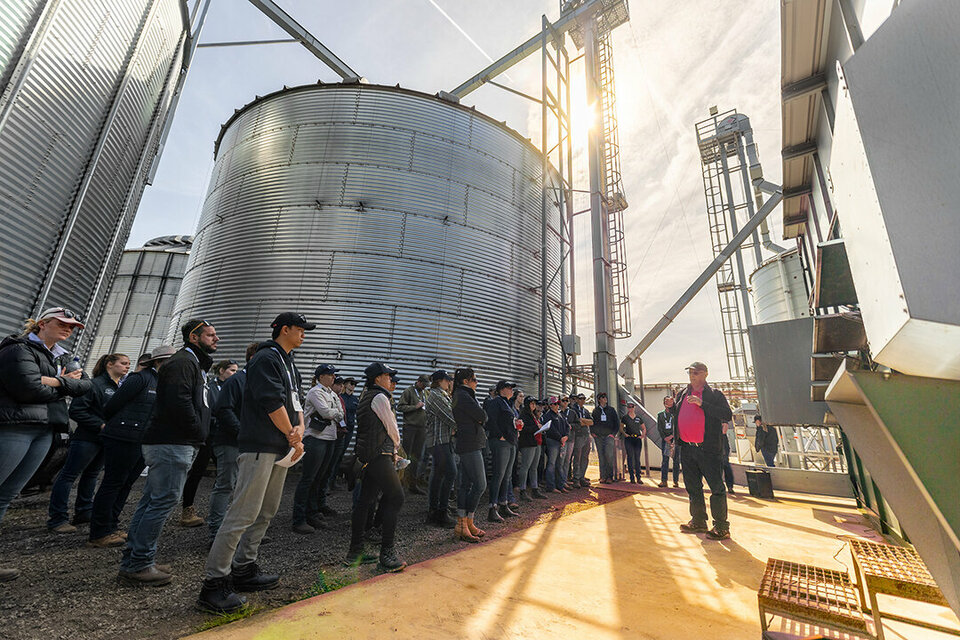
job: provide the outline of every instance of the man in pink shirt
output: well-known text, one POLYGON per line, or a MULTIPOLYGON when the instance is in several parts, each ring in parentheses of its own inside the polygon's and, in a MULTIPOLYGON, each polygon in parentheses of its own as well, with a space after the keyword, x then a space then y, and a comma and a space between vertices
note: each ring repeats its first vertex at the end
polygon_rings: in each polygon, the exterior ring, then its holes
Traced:
POLYGON ((681 464, 684 483, 689 497, 691 520, 679 528, 686 533, 705 533, 709 539, 720 540, 730 538, 727 516, 727 497, 722 475, 722 423, 732 419, 732 413, 728 403, 721 391, 711 388, 706 382, 708 368, 701 362, 694 362, 687 369, 689 384, 677 397, 672 410, 681 449, 681 464), (703 480, 711 488, 710 510, 714 523, 713 529, 708 529, 706 508, 703 490, 703 480))

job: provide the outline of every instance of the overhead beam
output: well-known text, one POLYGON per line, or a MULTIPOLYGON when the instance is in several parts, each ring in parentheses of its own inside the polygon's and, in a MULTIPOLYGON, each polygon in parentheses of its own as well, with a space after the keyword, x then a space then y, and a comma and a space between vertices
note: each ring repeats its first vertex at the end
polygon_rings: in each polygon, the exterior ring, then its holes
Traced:
POLYGON ((813 155, 817 150, 817 146, 816 142, 807 142, 782 148, 782 159, 786 161, 813 155))
POLYGON ((784 201, 812 194, 812 188, 808 185, 802 185, 804 186, 792 187, 783 189, 782 196, 784 201))
POLYGON ((788 84, 782 87, 781 92, 782 102, 786 102, 807 96, 811 94, 819 92, 827 87, 825 74, 820 73, 788 84))
POLYGON ((270 0, 248 0, 257 8, 292 37, 298 40, 304 47, 336 73, 344 80, 361 78, 358 74, 274 2, 270 0))
MULTIPOLYGON (((450 92, 462 98, 492 79, 502 74, 527 57, 541 50, 543 43, 543 31, 539 31, 525 42, 485 68, 450 92)), ((548 31, 547 39, 552 42, 577 25, 580 20, 590 16, 601 8, 603 0, 590 0, 577 9, 560 17, 556 22, 552 23, 552 29, 548 31)))

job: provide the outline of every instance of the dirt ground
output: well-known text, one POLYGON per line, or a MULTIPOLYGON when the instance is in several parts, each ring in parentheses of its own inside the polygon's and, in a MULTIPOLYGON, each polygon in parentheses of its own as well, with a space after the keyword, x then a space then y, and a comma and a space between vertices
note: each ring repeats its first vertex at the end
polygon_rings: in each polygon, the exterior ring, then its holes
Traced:
MULTIPOLYGON (((81 526, 77 533, 64 535, 48 533, 45 525, 49 492, 15 500, 0 529, 0 565, 20 568, 21 578, 0 585, 0 638, 92 640, 122 638, 175 638, 200 630, 216 618, 196 611, 193 606, 202 580, 202 570, 206 555, 207 527, 187 529, 179 526, 179 508, 167 523, 159 544, 157 562, 172 564, 175 577, 171 585, 159 588, 120 587, 116 581, 121 549, 86 549, 87 525, 81 526)), ((286 483, 281 508, 268 533, 273 541, 261 548, 260 564, 265 570, 282 574, 280 589, 247 595, 253 608, 273 608, 376 575, 375 564, 349 569, 340 565, 348 547, 350 494, 342 489, 330 495, 328 503, 341 514, 332 520, 332 529, 305 536, 290 531, 292 495, 300 475, 292 472, 286 483)), ((631 485, 620 483, 613 489, 597 485, 568 494, 551 494, 548 499, 521 504, 521 517, 499 524, 487 524, 482 516, 476 520, 492 539, 573 511, 593 507, 627 495, 622 491, 631 485)), ((424 524, 427 509, 426 496, 408 495, 400 516, 397 547, 402 557, 410 564, 459 550, 469 544, 453 540, 452 532, 424 524)), ((135 485, 121 520, 121 528, 127 525, 141 493, 142 479, 135 485)), ((205 516, 212 478, 203 478, 197 497, 197 511, 205 516)))

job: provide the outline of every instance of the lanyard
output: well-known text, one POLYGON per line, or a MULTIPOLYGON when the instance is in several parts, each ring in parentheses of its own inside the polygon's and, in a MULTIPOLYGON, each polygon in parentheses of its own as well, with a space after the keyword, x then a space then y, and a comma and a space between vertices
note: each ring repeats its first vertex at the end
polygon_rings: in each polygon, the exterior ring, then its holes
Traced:
POLYGON ((286 364, 286 361, 280 351, 275 347, 271 347, 271 349, 278 353, 281 357, 281 359, 284 363, 284 368, 287 375, 289 386, 290 392, 294 391, 294 387, 293 378, 289 368, 286 364))

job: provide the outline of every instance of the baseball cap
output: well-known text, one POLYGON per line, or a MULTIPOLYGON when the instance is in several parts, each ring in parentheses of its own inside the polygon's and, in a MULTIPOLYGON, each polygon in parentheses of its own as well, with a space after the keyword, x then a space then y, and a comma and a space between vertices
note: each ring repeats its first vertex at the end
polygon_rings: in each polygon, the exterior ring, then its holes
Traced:
POLYGON ((308 331, 316 328, 316 325, 308 322, 303 314, 292 312, 283 312, 278 315, 271 324, 271 328, 281 328, 285 326, 294 326, 303 328, 308 331))
MULTIPOLYGON (((314 377, 318 377, 322 375, 332 374, 337 372, 339 370, 331 364, 320 364, 315 370, 314 377)), ((286 324, 281 326, 287 326, 286 324)), ((297 325, 291 325, 294 326, 299 326, 297 325)))
POLYGON ((398 371, 383 362, 373 362, 364 369, 364 374, 367 380, 372 380, 385 373, 392 377, 397 375, 398 371))
POLYGON ((55 307, 44 310, 37 321, 55 319, 65 324, 72 325, 82 329, 85 325, 83 324, 79 315, 63 307, 55 307))
POLYGON ((348 377, 343 380, 344 384, 349 384, 356 385, 357 383, 356 379, 352 377, 348 377))
POLYGON ((430 377, 431 381, 449 380, 453 381, 453 377, 449 375, 449 373, 442 369, 441 369, 434 372, 430 377))
POLYGON ((551 396, 548 400, 548 404, 552 405, 555 404, 559 404, 559 398, 555 396, 551 396))
POLYGON ((425 374, 421 374, 420 376, 419 374, 417 381, 425 384, 429 384, 431 380, 431 377, 425 374))
POLYGON ((518 384, 509 382, 505 380, 501 380, 496 383, 495 391, 498 392, 505 388, 516 388, 518 384))
POLYGON ((690 370, 699 371, 708 371, 707 366, 703 363, 698 361, 697 360, 684 369, 688 371, 690 370))

